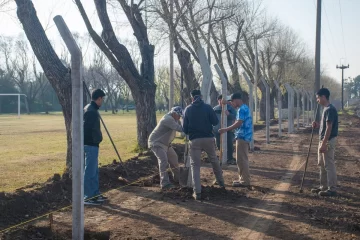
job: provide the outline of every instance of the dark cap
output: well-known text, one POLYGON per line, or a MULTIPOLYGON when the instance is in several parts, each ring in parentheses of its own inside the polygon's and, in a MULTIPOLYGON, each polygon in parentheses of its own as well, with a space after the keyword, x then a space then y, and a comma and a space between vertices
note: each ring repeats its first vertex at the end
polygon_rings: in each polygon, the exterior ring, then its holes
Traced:
POLYGON ((219 95, 217 98, 217 100, 221 100, 222 99, 222 95, 219 95))
POLYGON ((196 89, 191 91, 191 96, 193 97, 197 96, 201 96, 201 91, 196 89))
POLYGON ((236 99, 242 99, 242 97, 241 93, 237 92, 239 93, 235 93, 231 95, 231 101, 232 101, 236 99))

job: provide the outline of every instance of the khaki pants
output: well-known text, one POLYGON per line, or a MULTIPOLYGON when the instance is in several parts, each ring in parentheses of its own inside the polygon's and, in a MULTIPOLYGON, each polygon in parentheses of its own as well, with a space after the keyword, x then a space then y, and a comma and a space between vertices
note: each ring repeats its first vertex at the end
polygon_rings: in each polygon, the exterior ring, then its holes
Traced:
POLYGON ((203 149, 206 152, 209 160, 212 165, 213 170, 216 180, 220 183, 224 183, 223 175, 222 174, 222 170, 220 166, 220 163, 217 157, 215 147, 215 138, 199 138, 190 141, 190 154, 191 170, 193 185, 193 189, 195 193, 201 193, 200 167, 201 163, 201 153, 203 149))
POLYGON ((334 157, 336 141, 336 137, 328 141, 327 147, 327 151, 324 153, 320 153, 319 150, 322 143, 322 141, 319 142, 318 151, 318 164, 320 167, 320 188, 324 189, 325 190, 327 189, 334 190, 336 189, 337 181, 336 169, 335 164, 334 157))
POLYGON ((238 168, 239 178, 239 182, 244 185, 250 185, 250 179, 249 164, 248 157, 249 143, 241 139, 237 139, 236 142, 236 161, 238 168))
POLYGON ((161 147, 156 146, 151 148, 158 160, 159 167, 160 183, 161 187, 163 187, 169 184, 170 184, 170 182, 167 170, 170 164, 171 172, 173 173, 174 181, 177 182, 179 181, 179 170, 178 157, 176 153, 172 147, 169 147, 167 150, 161 147))

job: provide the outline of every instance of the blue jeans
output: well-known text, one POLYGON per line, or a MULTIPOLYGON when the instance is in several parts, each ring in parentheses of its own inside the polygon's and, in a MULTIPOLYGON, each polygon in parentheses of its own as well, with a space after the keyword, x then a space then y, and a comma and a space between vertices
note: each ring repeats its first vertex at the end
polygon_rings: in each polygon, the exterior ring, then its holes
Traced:
POLYGON ((85 159, 84 180, 84 199, 86 199, 91 198, 95 196, 100 195, 99 188, 99 176, 98 163, 99 147, 85 145, 84 148, 85 159))

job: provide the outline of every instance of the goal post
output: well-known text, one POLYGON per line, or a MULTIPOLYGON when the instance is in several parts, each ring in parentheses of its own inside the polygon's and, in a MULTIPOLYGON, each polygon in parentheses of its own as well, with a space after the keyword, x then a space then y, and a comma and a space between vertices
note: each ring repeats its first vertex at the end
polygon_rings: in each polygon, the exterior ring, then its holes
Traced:
POLYGON ((21 110, 21 106, 20 102, 21 103, 20 99, 22 95, 25 96, 25 99, 28 97, 24 94, 8 93, 0 93, 0 96, 17 96, 18 98, 18 118, 20 118, 21 110))

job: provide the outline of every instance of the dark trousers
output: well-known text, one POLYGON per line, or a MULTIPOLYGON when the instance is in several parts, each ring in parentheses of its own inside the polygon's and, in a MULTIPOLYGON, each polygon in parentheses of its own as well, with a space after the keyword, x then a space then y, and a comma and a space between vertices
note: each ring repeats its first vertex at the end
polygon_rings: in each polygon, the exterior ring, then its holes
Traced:
MULTIPOLYGON (((232 160, 233 158, 233 149, 234 133, 232 132, 227 132, 227 156, 228 160, 232 160)), ((220 150, 220 144, 221 140, 220 135, 219 133, 215 133, 216 143, 218 150, 220 150)))

